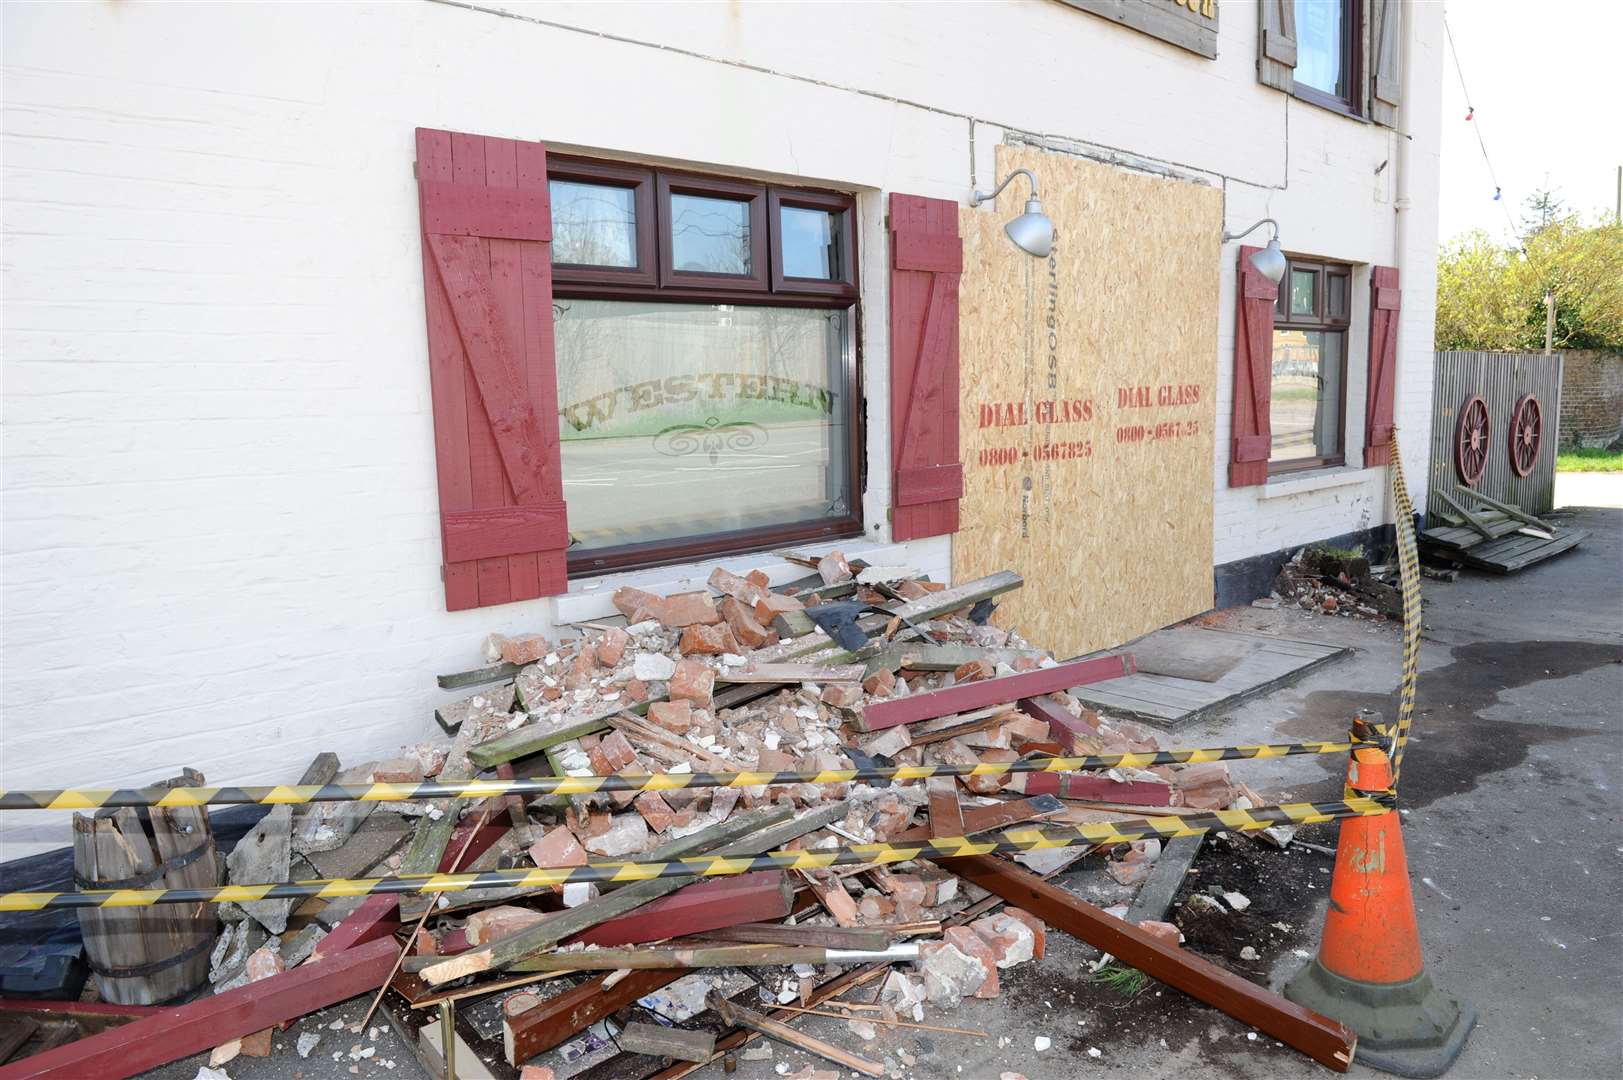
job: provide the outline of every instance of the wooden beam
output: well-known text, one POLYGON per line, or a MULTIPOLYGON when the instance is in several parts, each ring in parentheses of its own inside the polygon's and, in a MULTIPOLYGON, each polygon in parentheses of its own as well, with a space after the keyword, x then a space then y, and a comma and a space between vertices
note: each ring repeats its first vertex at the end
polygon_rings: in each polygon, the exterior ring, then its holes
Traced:
POLYGON ((358 907, 315 946, 311 963, 336 956, 347 950, 390 936, 400 927, 398 895, 381 894, 366 897, 358 907))
POLYGON ((630 945, 706 933, 742 923, 754 923, 786 917, 791 911, 793 891, 786 874, 780 870, 768 870, 695 882, 620 917, 602 923, 569 940, 568 944, 581 943, 598 946, 630 945))
POLYGON ((1096 728, 1084 719, 1074 715, 1059 702, 1048 695, 1022 698, 1017 705, 1022 712, 1049 723, 1052 738, 1062 744, 1069 753, 1078 753, 1077 740, 1096 734, 1096 728))
POLYGON ((307 962, 290 971, 178 1007, 155 1009, 153 1015, 9 1064, 0 1071, 5 1080, 81 1080, 86 1077, 119 1080, 291 1020, 374 988, 387 977, 397 952, 393 940, 376 940, 323 960, 307 962))
POLYGON ((694 1062, 707 1062, 714 1051, 715 1036, 711 1032, 671 1028, 639 1022, 626 1024, 616 1039, 624 1050, 634 1053, 694 1062))
POLYGON ((618 981, 605 986, 609 973, 590 979, 563 993, 546 999, 525 1013, 503 1019, 508 1063, 516 1066, 564 1042, 599 1020, 690 973, 690 969, 653 969, 633 971, 618 981))
POLYGON ((776 923, 754 923, 728 927, 706 932, 703 937, 713 940, 763 944, 804 945, 827 948, 876 951, 886 948, 891 941, 891 931, 875 927, 835 927, 815 925, 791 925, 776 923))
POLYGON ((863 730, 876 731, 902 724, 938 718, 994 704, 1004 703, 1132 674, 1137 668, 1130 654, 1121 654, 1076 661, 1009 676, 967 683, 941 690, 873 703, 864 708, 860 723, 863 730))
MULTIPOLYGON (((1463 493, 1473 499, 1496 509, 1514 519, 1547 531, 1554 527, 1534 516, 1528 514, 1513 505, 1500 502, 1473 490, 1464 489, 1463 493)), ((1439 489, 1439 495, 1445 494, 1439 489)))
POLYGON ((1496 539, 1496 535, 1485 520, 1448 494, 1448 492, 1439 487, 1435 493, 1458 512, 1470 526, 1488 540, 1496 539))
MULTIPOLYGON (((1039 796, 987 806, 974 806, 961 809, 964 826, 962 834, 968 836, 1062 813, 1066 807, 1054 796, 1039 796)), ((913 827, 891 838, 891 843, 909 843, 932 838, 929 825, 913 827)))
POLYGON ((1154 862, 1148 875, 1128 911, 1127 920, 1135 925, 1144 920, 1158 921, 1163 920, 1176 894, 1200 850, 1206 834, 1200 833, 1195 835, 1175 837, 1165 842, 1161 854, 1154 862))
POLYGON ((1069 934, 1174 987, 1295 1048, 1334 1071, 1347 1071, 1357 1039, 1354 1031, 1121 920, 995 855, 936 859, 942 867, 1069 934))

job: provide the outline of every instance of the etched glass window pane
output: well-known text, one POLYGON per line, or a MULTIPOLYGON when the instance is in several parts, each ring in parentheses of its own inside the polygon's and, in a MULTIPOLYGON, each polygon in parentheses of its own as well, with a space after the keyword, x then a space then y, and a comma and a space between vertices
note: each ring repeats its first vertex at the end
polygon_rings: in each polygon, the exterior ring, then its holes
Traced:
POLYGON ((796 308, 560 299, 555 307, 563 484, 574 552, 773 525, 850 517, 848 408, 844 397, 847 312, 796 308))
POLYGON ((841 263, 838 242, 840 231, 839 215, 831 211, 784 206, 781 210, 781 226, 783 271, 784 277, 832 280, 841 275, 841 263))
POLYGON ((675 271, 746 275, 752 272, 751 259, 750 204, 744 201, 672 193, 670 204, 672 261, 675 271))
POLYGON ((1310 271, 1292 270, 1290 278, 1290 314, 1295 315, 1304 315, 1311 316, 1315 314, 1315 294, 1316 272, 1310 271))
POLYGON ((552 179, 549 183, 553 229, 552 260, 554 264, 636 268, 637 262, 635 192, 630 188, 552 179))

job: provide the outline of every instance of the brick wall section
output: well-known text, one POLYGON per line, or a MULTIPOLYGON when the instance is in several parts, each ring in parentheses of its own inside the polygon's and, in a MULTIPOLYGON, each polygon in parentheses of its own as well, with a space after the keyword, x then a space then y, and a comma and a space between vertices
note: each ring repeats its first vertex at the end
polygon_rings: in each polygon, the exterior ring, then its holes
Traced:
POLYGON ((1561 447, 1605 447, 1623 439, 1623 351, 1571 350, 1563 353, 1563 363, 1559 431, 1561 447))

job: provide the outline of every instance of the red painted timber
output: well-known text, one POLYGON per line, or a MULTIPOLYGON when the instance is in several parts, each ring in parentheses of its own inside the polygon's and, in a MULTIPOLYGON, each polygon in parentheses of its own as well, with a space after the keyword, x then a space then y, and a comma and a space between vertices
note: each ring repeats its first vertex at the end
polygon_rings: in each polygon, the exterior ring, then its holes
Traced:
POLYGON ((933 719, 990 705, 1007 702, 1116 678, 1133 673, 1137 667, 1130 655, 1111 655, 1092 659, 1076 661, 1009 676, 964 684, 937 691, 874 703, 865 707, 861 721, 864 730, 875 731, 903 724, 933 719))
POLYGON ((1347 1071, 1358 1036, 1339 1023, 1303 1007, 1081 900, 1076 895, 996 856, 971 856, 935 860, 944 868, 1080 940, 1112 954, 1122 962, 1219 1009, 1285 1043, 1334 1070, 1347 1071))
POLYGON ((1136 781, 1117 781, 1105 776, 1081 774, 1034 773, 1019 774, 1025 795, 1052 794, 1062 798, 1152 806, 1170 806, 1171 786, 1163 783, 1136 781))
POLYGON ((1077 739, 1098 733, 1097 728, 1083 717, 1073 716, 1063 705, 1047 696, 1023 698, 1017 703, 1020 710, 1049 724, 1051 737, 1062 745, 1068 753, 1077 753, 1077 739))
POLYGON ((288 972, 182 1006, 154 1010, 150 1016, 0 1067, 0 1080, 118 1080, 255 1033, 377 987, 388 975, 397 951, 393 940, 376 940, 320 961, 312 960, 288 972))
POLYGON ((339 955, 350 949, 390 936, 400 927, 398 895, 385 894, 367 897, 356 909, 315 946, 311 959, 318 961, 339 955))
POLYGON ((791 911, 793 891, 783 871, 769 870, 696 883, 653 901, 623 916, 604 922, 569 940, 599 946, 629 945, 691 935, 750 922, 764 922, 785 918, 791 911))
MULTIPOLYGON (((637 969, 609 988, 602 986, 609 973, 590 979, 566 992, 545 1000, 529 1011, 505 1019, 504 1025, 511 1038, 513 1053, 509 1063, 516 1065, 560 1044, 604 1017, 690 973, 693 969, 637 969)), ((8 1080, 1 1073, 0 1080, 8 1080)))
POLYGON ((0 998, 0 1013, 27 1014, 47 1016, 63 1019, 89 1019, 119 1022, 138 1020, 162 1011, 162 1006, 140 1006, 101 1002, 59 1001, 55 1000, 0 998))

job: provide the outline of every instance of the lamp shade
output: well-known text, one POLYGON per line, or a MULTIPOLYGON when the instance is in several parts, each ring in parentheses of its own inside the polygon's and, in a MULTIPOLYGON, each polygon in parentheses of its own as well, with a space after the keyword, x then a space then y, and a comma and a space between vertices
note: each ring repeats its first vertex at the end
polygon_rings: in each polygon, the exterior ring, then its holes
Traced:
POLYGON ((1264 249, 1254 252, 1250 257, 1254 268, 1273 283, 1278 284, 1284 276, 1287 266, 1287 261, 1281 250, 1279 242, 1276 238, 1270 240, 1264 249))
POLYGON ((1017 246, 1029 254, 1038 257, 1046 257, 1051 251, 1054 240, 1054 230, 1052 222, 1043 212, 1040 200, 1033 196, 1026 204, 1025 212, 1008 223, 1005 228, 1006 233, 1017 246))

